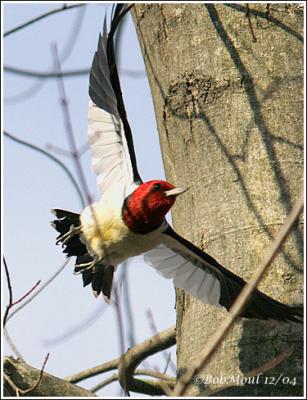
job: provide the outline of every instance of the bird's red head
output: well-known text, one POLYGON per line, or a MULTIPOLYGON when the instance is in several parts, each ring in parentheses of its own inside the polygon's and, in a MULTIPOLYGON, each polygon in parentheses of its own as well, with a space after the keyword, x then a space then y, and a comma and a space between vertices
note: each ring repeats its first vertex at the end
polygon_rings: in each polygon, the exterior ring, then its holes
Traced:
POLYGON ((126 199, 123 206, 122 212, 123 220, 131 231, 138 233, 148 233, 158 228, 162 223, 167 213, 174 203, 177 196, 187 190, 186 188, 177 188, 168 182, 160 180, 152 180, 142 184, 133 192, 126 199))

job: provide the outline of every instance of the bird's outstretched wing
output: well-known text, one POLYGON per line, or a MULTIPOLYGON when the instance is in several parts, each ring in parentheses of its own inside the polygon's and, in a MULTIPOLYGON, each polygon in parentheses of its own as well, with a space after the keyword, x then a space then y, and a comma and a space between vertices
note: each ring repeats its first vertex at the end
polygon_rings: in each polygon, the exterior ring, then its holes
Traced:
POLYGON ((90 80, 89 91, 90 99, 88 115, 88 137, 92 158, 92 169, 97 175, 97 184, 99 189, 102 193, 106 193, 112 186, 122 190, 124 198, 142 182, 138 172, 131 130, 127 118, 122 96, 117 70, 114 49, 113 40, 116 29, 123 17, 130 8, 118 3, 113 16, 109 33, 107 31, 107 22, 105 17, 103 31, 99 38, 98 47, 94 57, 90 73, 90 80))
MULTIPOLYGON (((156 247, 144 254, 145 262, 157 270, 160 274, 166 278, 173 278, 175 287, 184 289, 188 293, 199 299, 205 303, 217 306, 224 306, 228 311, 242 289, 246 282, 243 279, 226 269, 210 256, 202 251, 190 242, 176 233, 172 228, 168 227, 168 229, 162 234, 163 238, 161 243, 156 247)), ((302 306, 291 306, 285 305, 264 294, 258 290, 255 290, 252 295, 247 305, 241 314, 242 317, 264 319, 271 319, 285 321, 301 322, 303 311, 302 306)))

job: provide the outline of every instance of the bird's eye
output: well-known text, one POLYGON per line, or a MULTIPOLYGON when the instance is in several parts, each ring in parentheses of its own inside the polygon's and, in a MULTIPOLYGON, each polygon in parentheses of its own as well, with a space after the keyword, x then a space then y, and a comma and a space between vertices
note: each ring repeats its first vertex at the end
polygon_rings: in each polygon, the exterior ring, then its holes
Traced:
POLYGON ((154 183, 153 190, 156 191, 161 189, 161 184, 157 183, 155 185, 154 183))

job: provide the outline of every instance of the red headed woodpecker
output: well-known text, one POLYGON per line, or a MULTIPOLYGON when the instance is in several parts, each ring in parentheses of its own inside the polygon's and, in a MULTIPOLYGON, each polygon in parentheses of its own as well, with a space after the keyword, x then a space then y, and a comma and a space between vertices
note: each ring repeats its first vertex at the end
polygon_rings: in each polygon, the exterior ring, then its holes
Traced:
MULTIPOLYGON (((76 256, 75 273, 81 273, 84 286, 91 284, 95 295, 103 294, 106 300, 110 299, 114 271, 117 265, 129 258, 144 253, 145 262, 151 266, 164 277, 173 279, 175 287, 182 288, 188 293, 208 304, 225 307, 228 311, 244 285, 245 281, 219 264, 216 260, 176 233, 166 221, 165 216, 173 205, 177 197, 186 191, 186 188, 179 188, 164 180, 154 180, 143 183, 138 172, 131 130, 128 122, 124 105, 116 66, 113 43, 114 34, 121 19, 130 8, 117 4, 108 34, 106 19, 104 21, 103 33, 99 38, 98 47, 91 66, 89 91, 90 99, 88 115, 88 138, 92 156, 92 167, 97 176, 98 186, 102 194, 101 200, 85 208, 80 215, 75 213, 58 209, 53 211, 57 219, 51 223, 59 233, 56 244, 61 243, 67 256, 76 256)), ((302 307, 284 305, 256 289, 240 316, 249 318, 270 319, 300 322, 303 314, 302 307)))

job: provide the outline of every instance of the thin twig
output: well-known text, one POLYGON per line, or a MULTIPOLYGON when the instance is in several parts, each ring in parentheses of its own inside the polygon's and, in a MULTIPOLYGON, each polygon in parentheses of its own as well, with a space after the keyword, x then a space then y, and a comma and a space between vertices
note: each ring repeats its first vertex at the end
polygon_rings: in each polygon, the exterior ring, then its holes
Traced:
POLYGON ((36 389, 41 381, 41 380, 43 376, 44 369, 49 358, 49 353, 47 353, 47 354, 44 361, 40 371, 40 374, 36 382, 30 388, 23 390, 19 389, 19 390, 22 394, 26 394, 36 389))
POLYGON ((30 295, 35 288, 39 285, 41 281, 39 281, 29 290, 19 299, 15 301, 13 301, 13 293, 10 278, 9 272, 6 261, 5 257, 3 255, 3 262, 4 264, 7 281, 8 288, 9 292, 9 301, 7 306, 5 312, 3 319, 3 327, 5 327, 9 317, 9 313, 12 307, 17 304, 24 300, 26 297, 30 295))
POLYGON ((8 332, 7 327, 6 325, 3 330, 3 334, 8 344, 13 352, 17 357, 23 361, 24 361, 24 359, 22 355, 15 344, 8 332))
MULTIPOLYGON (((124 325, 121 311, 120 302, 119 290, 117 286, 114 289, 115 300, 114 304, 116 312, 117 321, 119 337, 120 345, 120 353, 122 356, 125 352, 124 328, 124 325)), ((126 396, 130 396, 129 393, 125 380, 125 377, 124 377, 122 386, 124 390, 126 396)), ((125 360, 123 359, 122 363, 125 363, 125 360)))
MULTIPOLYGON (((60 58, 62 63, 66 61, 69 57, 74 47, 77 42, 78 37, 81 31, 82 23, 84 18, 85 12, 85 7, 81 7, 76 14, 72 28, 69 33, 66 43, 61 52, 60 58)), ((9 96, 4 97, 4 102, 10 104, 15 104, 24 101, 28 101, 30 97, 34 96, 43 87, 46 82, 46 80, 41 79, 37 78, 34 83, 31 83, 31 86, 26 89, 16 94, 9 96)))
POLYGON ((3 327, 5 326, 7 322, 10 318, 9 313, 11 309, 14 305, 18 304, 21 302, 32 293, 41 282, 41 280, 39 280, 34 286, 27 291, 25 295, 24 295, 19 299, 14 302, 13 301, 9 301, 9 303, 7 307, 6 308, 5 314, 3 320, 3 327))
POLYGON ((27 389, 22 389, 16 385, 16 383, 12 381, 12 380, 5 372, 3 375, 4 378, 14 391, 15 391, 16 397, 19 397, 21 394, 24 395, 30 392, 32 392, 32 390, 35 390, 40 383, 42 379, 45 367, 49 357, 49 352, 46 356, 41 369, 38 377, 36 381, 32 386, 27 389))
POLYGON ((184 395, 187 387, 195 375, 199 373, 209 361, 219 345, 225 337, 243 308, 246 304, 250 296, 261 280, 264 274, 279 251, 291 231, 292 228, 303 209, 304 203, 304 194, 302 193, 287 218, 283 226, 268 250, 259 267, 253 275, 250 281, 246 284, 227 314, 225 319, 217 329, 215 335, 208 341, 206 346, 200 353, 190 368, 188 368, 178 381, 173 392, 174 397, 184 395))
POLYGON ((99 318, 101 318, 104 313, 107 309, 108 305, 106 303, 102 303, 102 309, 101 306, 83 320, 74 325, 70 327, 65 331, 54 337, 48 339, 43 340, 43 344, 48 346, 52 346, 57 345, 75 336, 80 334, 91 327, 99 318))
POLYGON ((66 131, 72 155, 73 160, 75 164, 77 173, 81 184, 82 190, 85 195, 87 199, 87 203, 91 204, 92 200, 85 177, 83 171, 79 157, 72 126, 72 123, 69 111, 68 102, 65 89, 58 52, 56 42, 52 46, 52 50, 54 62, 55 69, 58 73, 58 81, 57 79, 59 89, 61 105, 62 105, 63 117, 66 131))
MULTIPOLYGON (((169 365, 174 373, 176 373, 176 367, 172 360, 171 359, 171 354, 166 351, 163 351, 162 354, 164 357, 166 361, 166 365, 164 368, 164 372, 165 374, 169 365)), ((149 308, 146 313, 150 323, 150 326, 152 333, 157 334, 158 334, 158 332, 157 325, 156 325, 152 311, 149 308)))
POLYGON ((124 262, 121 266, 123 273, 122 277, 123 287, 123 294, 124 298, 123 300, 123 304, 125 308, 125 314, 124 312, 127 322, 127 326, 128 324, 127 330, 128 346, 131 347, 135 346, 136 342, 135 336, 134 315, 133 310, 132 312, 132 307, 129 288, 129 279, 128 270, 129 272, 128 263, 129 261, 124 262))
MULTIPOLYGON (((7 66, 7 65, 3 67, 4 72, 10 73, 21 76, 31 78, 36 78, 41 80, 52 79, 61 77, 68 78, 81 77, 79 76, 89 75, 90 71, 90 68, 82 68, 74 70, 70 70, 62 71, 62 73, 57 72, 53 71, 37 71, 29 70, 12 66, 7 66)), ((123 69, 119 71, 123 75, 128 76, 132 78, 142 78, 146 76, 146 72, 142 70, 137 70, 123 69)))
POLYGON ((57 47, 56 42, 52 46, 52 51, 54 62, 55 71, 59 72, 59 76, 57 81, 59 90, 60 98, 63 114, 64 124, 70 147, 72 156, 83 192, 84 193, 92 215, 96 228, 98 234, 101 240, 101 250, 105 252, 104 245, 104 238, 102 234, 100 225, 92 203, 92 197, 89 190, 82 167, 81 162, 75 140, 72 124, 71 118, 68 105, 68 99, 66 95, 65 87, 61 68, 61 64, 59 59, 57 47))
POLYGON ((42 366, 40 372, 39 376, 36 381, 30 388, 26 389, 22 389, 15 384, 10 378, 7 373, 4 373, 4 378, 13 390, 15 391, 16 397, 19 397, 21 393, 21 395, 23 395, 27 394, 32 391, 36 389, 41 381, 41 380, 43 376, 44 369, 48 360, 49 356, 49 353, 47 353, 42 366))
MULTIPOLYGON (((103 304, 102 302, 102 307, 101 309, 101 305, 98 310, 96 310, 89 316, 82 321, 75 325, 69 328, 63 333, 57 336, 50 339, 47 339, 43 341, 46 345, 50 346, 51 345, 56 345, 64 341, 64 340, 71 339, 73 336, 78 335, 83 331, 87 329, 93 324, 97 321, 98 318, 102 316, 105 311, 107 310, 108 305, 105 301, 103 304)), ((114 285, 115 289, 116 287, 120 287, 122 281, 121 279, 114 285)))
POLYGON ((11 305, 13 302, 13 295, 11 283, 10 276, 6 261, 5 257, 3 255, 3 262, 5 270, 6 275, 7 283, 9 294, 9 301, 7 306, 5 312, 3 319, 3 327, 6 324, 9 312, 11 305))
MULTIPOLYGON (((63 156, 70 158, 72 157, 71 151, 69 151, 60 147, 56 146, 51 143, 47 143, 46 147, 47 149, 56 153, 63 156)), ((77 151, 77 153, 79 157, 85 153, 89 148, 88 142, 85 142, 77 151)))
POLYGON ((30 143, 18 138, 11 134, 6 131, 3 131, 4 135, 10 139, 16 142, 32 149, 44 155, 53 161, 62 168, 69 178, 71 182, 76 190, 81 203, 83 207, 85 207, 85 203, 83 198, 82 193, 75 179, 67 167, 61 161, 45 150, 31 143, 30 143))
POLYGON ((58 154, 59 155, 66 157, 71 159, 72 155, 71 156, 71 151, 64 149, 63 149, 60 147, 56 146, 51 143, 47 143, 46 146, 47 150, 51 151, 58 154))
POLYGON ((170 365, 174 366, 174 363, 172 363, 171 355, 170 351, 168 354, 168 358, 166 359, 166 363, 162 373, 165 374, 166 374, 167 370, 169 366, 170 365))
POLYGON ((68 260, 65 260, 64 264, 43 284, 41 285, 39 289, 22 304, 12 312, 9 315, 7 319, 7 322, 18 312, 24 307, 28 304, 40 293, 59 275, 61 271, 65 268, 69 261, 69 258, 68 260))
POLYGON ((247 18, 250 30, 252 37, 253 42, 257 42, 257 39, 254 32, 252 24, 250 14, 250 10, 248 2, 246 5, 246 10, 245 17, 247 18))
POLYGON ((89 75, 90 69, 88 68, 83 68, 76 70, 69 70, 61 72, 49 71, 43 72, 39 71, 35 71, 9 66, 4 66, 3 70, 6 72, 21 76, 30 78, 43 79, 52 79, 62 77, 77 77, 87 75, 89 75))
POLYGON ((5 373, 3 375, 5 382, 6 380, 9 385, 15 392, 16 397, 19 397, 20 389, 10 378, 7 373, 3 372, 5 373))
MULTIPOLYGON (((31 393, 26 394, 23 396, 30 398, 45 398, 46 396, 49 398, 86 398, 93 398, 97 396, 89 391, 48 373, 44 371, 43 373, 30 365, 20 360, 14 358, 10 356, 11 357, 4 357, 3 362, 3 371, 12 383, 11 386, 5 378, 4 390, 12 397, 15 395, 11 388, 17 385, 24 390, 31 387, 31 393), (42 373, 42 377, 41 381, 35 389, 34 385, 38 383, 38 378, 42 373)), ((45 368, 44 364, 41 371, 45 368)), ((46 358, 44 363, 46 363, 46 358)))
POLYGON ((51 15, 74 8, 78 7, 82 7, 86 5, 86 4, 81 3, 83 4, 75 4, 67 5, 65 3, 62 7, 52 10, 51 10, 20 25, 16 27, 9 30, 3 34, 3 37, 6 37, 14 33, 39 21, 51 15))
POLYGON ((41 282, 41 280, 40 280, 30 289, 28 289, 30 290, 18 300, 12 303, 12 307, 13 306, 20 303, 21 302, 34 291, 41 282))

